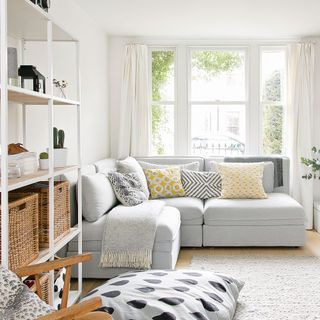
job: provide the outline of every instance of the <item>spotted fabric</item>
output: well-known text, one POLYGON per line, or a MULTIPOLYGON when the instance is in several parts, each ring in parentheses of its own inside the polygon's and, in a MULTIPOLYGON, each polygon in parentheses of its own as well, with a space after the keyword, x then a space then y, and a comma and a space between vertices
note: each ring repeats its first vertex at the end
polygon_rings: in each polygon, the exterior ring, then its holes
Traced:
POLYGON ((103 285, 90 292, 83 300, 89 299, 93 297, 102 297, 103 306, 100 310, 110 313, 114 320, 127 320, 131 319, 140 320, 175 320, 181 319, 218 320, 228 320, 233 319, 240 290, 242 289, 244 283, 230 276, 215 273, 207 271, 197 271, 188 269, 172 271, 154 270, 126 273, 108 281, 103 285))
POLYGON ((19 278, 12 272, 0 266, 0 319, 5 320, 33 320, 45 315, 53 312, 55 310, 50 306, 44 302, 25 285, 21 282, 19 278))

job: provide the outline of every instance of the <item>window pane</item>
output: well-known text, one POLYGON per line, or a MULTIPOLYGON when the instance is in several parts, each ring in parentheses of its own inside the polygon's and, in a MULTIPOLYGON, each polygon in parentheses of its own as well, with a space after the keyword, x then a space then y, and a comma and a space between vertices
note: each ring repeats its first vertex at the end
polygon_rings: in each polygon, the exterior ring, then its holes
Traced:
POLYGON ((205 105, 207 106, 192 105, 192 143, 191 147, 193 155, 239 155, 244 153, 245 147, 245 105, 232 105, 228 106, 224 105, 220 106, 214 105, 215 106, 205 105))
POLYGON ((263 154, 282 154, 282 146, 283 124, 283 106, 279 105, 265 105, 263 108, 263 154))
POLYGON ((154 104, 152 107, 152 155, 174 155, 174 105, 158 105, 154 104))
POLYGON ((286 64, 286 55, 284 50, 270 51, 263 51, 261 59, 261 79, 262 83, 261 98, 262 101, 275 101, 279 102, 284 100, 284 87, 286 64))
POLYGON ((245 51, 206 50, 192 50, 191 73, 191 79, 192 101, 214 101, 218 100, 225 101, 245 101, 245 51))
POLYGON ((175 55, 174 51, 152 51, 152 93, 153 101, 174 101, 174 59, 175 55))

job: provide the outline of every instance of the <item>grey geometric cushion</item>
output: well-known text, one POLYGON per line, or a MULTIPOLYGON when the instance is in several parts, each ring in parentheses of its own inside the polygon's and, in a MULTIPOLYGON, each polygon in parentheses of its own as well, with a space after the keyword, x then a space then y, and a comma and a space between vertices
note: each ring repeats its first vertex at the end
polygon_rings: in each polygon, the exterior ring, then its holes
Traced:
POLYGON ((33 320, 45 315, 51 313, 55 310, 44 302, 34 293, 26 286, 22 283, 18 277, 12 272, 0 266, 0 319, 7 320, 33 320))
POLYGON ((139 204, 148 199, 145 193, 142 185, 138 175, 134 173, 130 173, 124 174, 117 172, 109 172, 108 177, 111 183, 116 196, 121 203, 126 206, 134 206, 139 204))
POLYGON ((201 172, 197 171, 181 170, 181 179, 182 183, 186 196, 192 197, 196 197, 201 199, 205 199, 217 197, 221 196, 221 177, 219 173, 215 172, 201 172))

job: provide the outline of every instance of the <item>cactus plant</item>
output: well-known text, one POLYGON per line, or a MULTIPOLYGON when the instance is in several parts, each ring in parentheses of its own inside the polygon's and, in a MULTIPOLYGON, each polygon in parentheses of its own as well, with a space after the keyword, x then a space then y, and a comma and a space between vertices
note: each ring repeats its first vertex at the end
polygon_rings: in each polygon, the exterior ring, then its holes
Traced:
POLYGON ((48 159, 49 157, 48 158, 48 153, 46 152, 42 152, 41 154, 40 152, 39 158, 42 159, 48 159))
POLYGON ((55 126, 53 129, 53 142, 54 148, 57 148, 55 149, 59 148, 58 141, 58 130, 55 126))
POLYGON ((58 132, 58 143, 60 147, 60 148, 64 148, 64 145, 65 135, 64 131, 60 129, 58 132))
POLYGON ((59 149, 64 148, 65 135, 64 130, 58 130, 55 126, 53 129, 53 139, 54 149, 59 149))

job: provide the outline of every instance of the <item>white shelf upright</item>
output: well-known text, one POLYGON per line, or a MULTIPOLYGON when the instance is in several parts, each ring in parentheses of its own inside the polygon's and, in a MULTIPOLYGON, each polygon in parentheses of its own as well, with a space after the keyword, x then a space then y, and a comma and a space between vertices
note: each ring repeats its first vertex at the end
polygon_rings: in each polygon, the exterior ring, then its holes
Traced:
MULTIPOLYGON (((8 195, 9 191, 43 180, 49 180, 49 248, 41 249, 39 257, 31 264, 53 260, 56 253, 76 237, 78 237, 78 253, 82 254, 82 197, 81 174, 81 105, 80 101, 81 95, 80 68, 80 45, 77 39, 64 30, 51 16, 29 0, 0 0, 0 57, 1 75, 0 80, 1 152, 1 232, 1 265, 9 267, 9 224, 8 195), (23 141, 27 145, 27 106, 32 105, 42 107, 47 107, 48 119, 49 169, 41 171, 15 179, 8 179, 8 115, 9 101, 20 104, 22 109, 23 141), (46 94, 8 85, 7 52, 9 35, 22 42, 24 49, 24 44, 29 41, 41 41, 47 44, 47 62, 48 66, 47 83, 47 90, 46 94), (76 170, 78 177, 77 197, 78 201, 78 225, 72 228, 68 234, 58 241, 54 242, 54 181, 57 176, 76 170), (75 107, 77 115, 77 164, 61 168, 54 168, 53 136, 54 116, 54 110, 56 106, 75 107), (77 101, 55 97, 53 91, 54 66, 53 61, 53 45, 54 41, 71 42, 76 44, 77 79, 77 101)), ((80 297, 82 290, 82 265, 78 269, 78 290, 71 291, 69 299, 73 304, 80 297)), ((53 281, 51 281, 50 293, 52 298, 54 297, 53 288, 53 281)), ((52 280, 54 275, 52 271, 50 275, 52 280)), ((22 52, 22 59, 24 64, 24 58, 22 52)))

